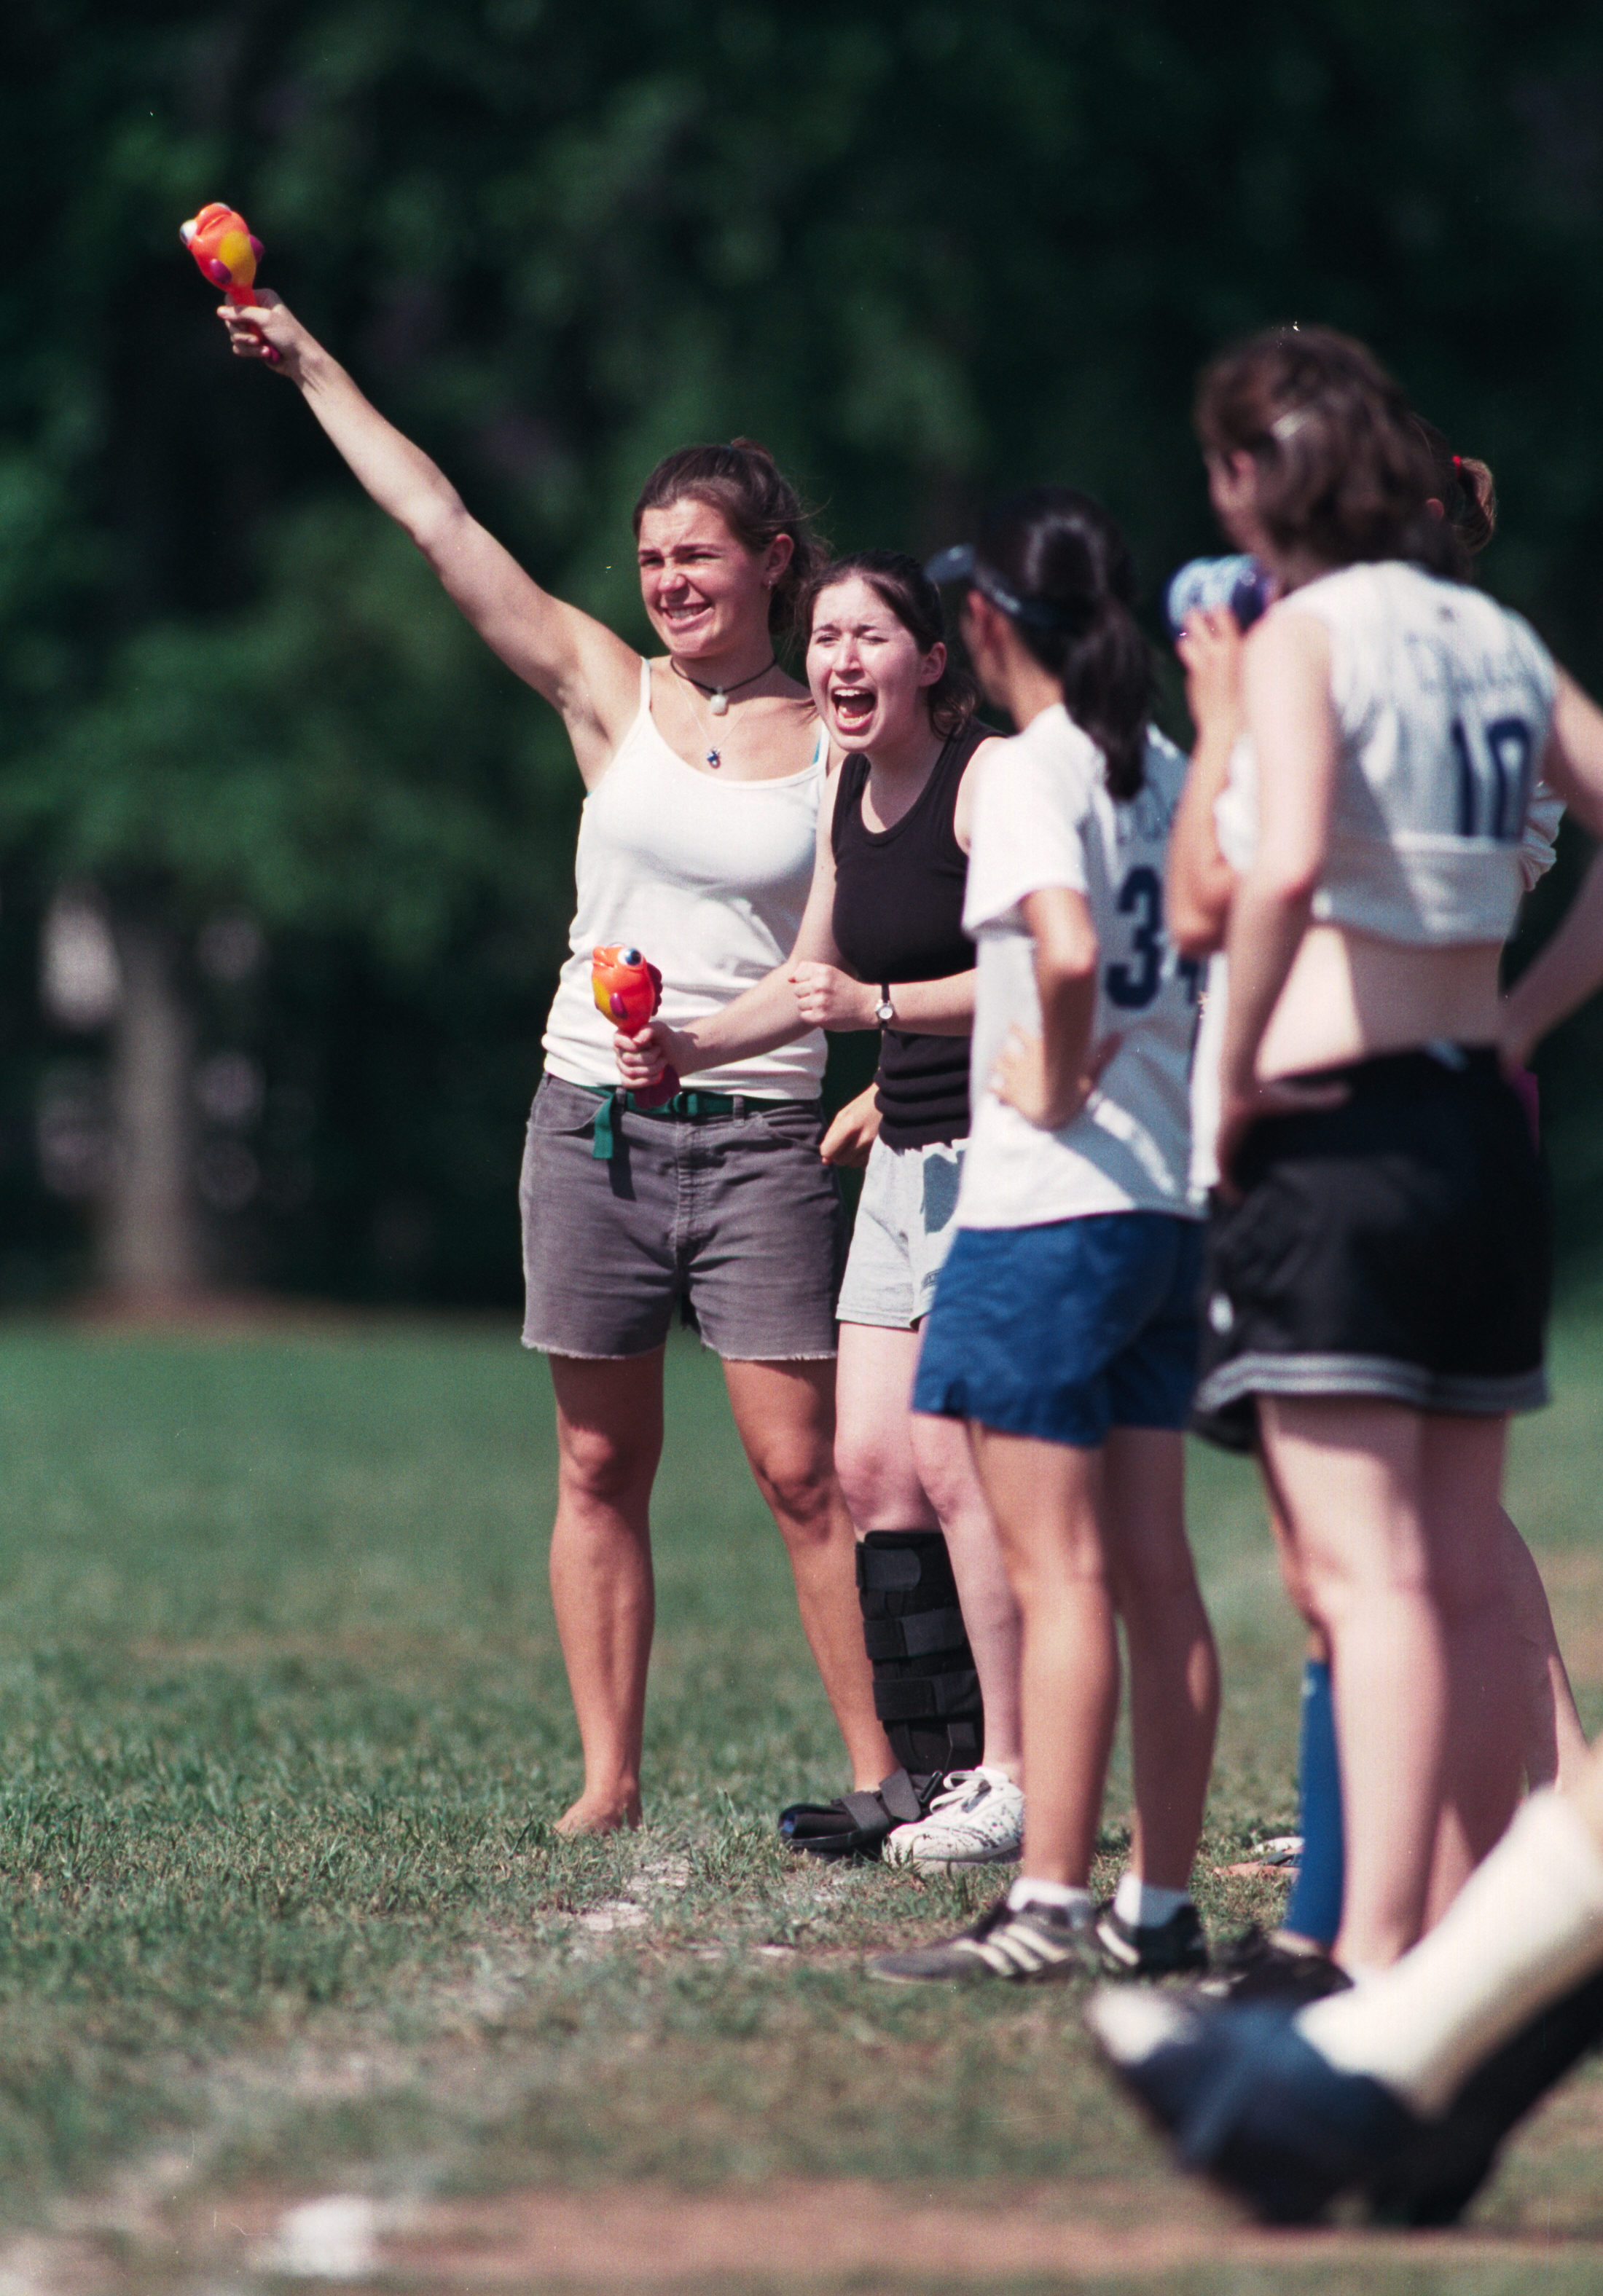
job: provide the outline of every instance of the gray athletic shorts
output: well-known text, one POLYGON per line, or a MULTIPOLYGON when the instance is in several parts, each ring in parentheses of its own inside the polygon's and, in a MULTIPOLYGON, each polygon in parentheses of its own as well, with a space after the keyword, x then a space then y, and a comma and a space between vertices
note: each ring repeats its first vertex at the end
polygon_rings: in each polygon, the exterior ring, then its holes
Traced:
POLYGON ((956 1234, 952 1224, 962 1167, 965 1142, 895 1150, 875 1138, 867 1169, 837 1310, 840 1322, 908 1330, 927 1314, 934 1295, 936 1278, 956 1234))
POLYGON ((818 1103, 748 1103, 744 1114, 694 1118, 638 1113, 613 1103, 614 1152, 604 1161, 594 1155, 596 1119, 604 1103, 596 1095, 548 1074, 538 1086, 530 1115, 520 1188, 526 1298, 523 1344, 547 1352, 595 1360, 646 1354, 665 1341, 675 1310, 723 1358, 769 1361, 833 1357, 836 1351, 834 1306, 844 1250, 844 1214, 834 1174, 818 1157, 823 1123, 818 1103))

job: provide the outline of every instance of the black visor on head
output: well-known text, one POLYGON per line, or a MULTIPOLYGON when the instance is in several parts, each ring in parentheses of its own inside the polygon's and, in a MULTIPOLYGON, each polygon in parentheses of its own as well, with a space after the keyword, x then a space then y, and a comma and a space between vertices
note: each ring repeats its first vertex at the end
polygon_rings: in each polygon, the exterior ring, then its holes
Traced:
POLYGON ((924 569, 926 578, 935 586, 961 581, 978 590, 1004 614, 1027 627, 1055 635, 1075 636, 1089 627, 1095 610, 1088 602, 1063 603, 1041 597, 1020 597, 995 571, 978 558, 974 545, 953 545, 930 560, 924 569))

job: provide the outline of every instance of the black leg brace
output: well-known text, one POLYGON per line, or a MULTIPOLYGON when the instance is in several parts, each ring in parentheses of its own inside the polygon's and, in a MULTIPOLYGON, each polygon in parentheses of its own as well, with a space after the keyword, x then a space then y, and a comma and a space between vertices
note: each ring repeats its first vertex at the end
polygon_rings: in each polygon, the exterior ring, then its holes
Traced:
POLYGON ((983 1718, 979 1682, 958 1601, 945 1539, 941 1532, 913 1529, 870 1531, 858 1543, 856 1562, 866 1644, 873 1669, 875 1706, 895 1754, 909 1773, 945 1772, 978 1764, 983 1743, 983 1718))
POLYGON ((780 1835, 793 1848, 827 1859, 876 1856, 893 1826, 922 1818, 948 1772, 976 1765, 984 1742, 980 1686, 961 1614, 944 1538, 938 1530, 869 1532, 857 1546, 857 1570, 867 1648, 873 1669, 875 1710, 901 1767, 875 1789, 855 1792, 828 1804, 795 1804, 780 1813, 780 1835))

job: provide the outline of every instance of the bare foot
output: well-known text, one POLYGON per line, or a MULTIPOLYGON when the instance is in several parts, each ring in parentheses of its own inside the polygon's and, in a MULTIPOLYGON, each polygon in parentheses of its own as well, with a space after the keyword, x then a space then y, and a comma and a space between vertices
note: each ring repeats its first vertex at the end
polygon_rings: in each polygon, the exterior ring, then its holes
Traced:
POLYGON ((621 1830, 639 1828, 643 1822, 642 1805, 637 1795, 622 1806, 591 1800, 581 1795, 555 1824, 554 1831, 559 1837, 571 1838, 602 1835, 621 1830))

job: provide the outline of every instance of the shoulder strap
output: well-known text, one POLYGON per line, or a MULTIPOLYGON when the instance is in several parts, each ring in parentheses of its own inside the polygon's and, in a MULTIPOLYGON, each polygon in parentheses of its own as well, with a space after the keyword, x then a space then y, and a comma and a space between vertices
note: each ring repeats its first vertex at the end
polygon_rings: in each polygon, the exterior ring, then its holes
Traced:
POLYGON ((830 827, 832 849, 838 863, 849 829, 854 822, 860 824, 860 800, 867 773, 867 762, 861 752, 847 752, 840 767, 830 827))
POLYGON ((641 661, 640 708, 643 714, 650 715, 651 688, 651 662, 649 658, 643 655, 641 661))

